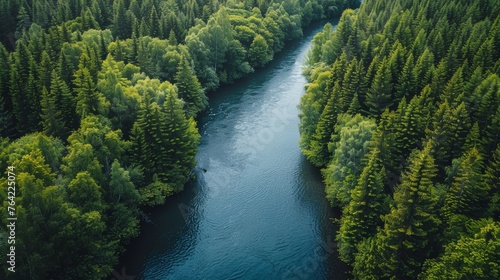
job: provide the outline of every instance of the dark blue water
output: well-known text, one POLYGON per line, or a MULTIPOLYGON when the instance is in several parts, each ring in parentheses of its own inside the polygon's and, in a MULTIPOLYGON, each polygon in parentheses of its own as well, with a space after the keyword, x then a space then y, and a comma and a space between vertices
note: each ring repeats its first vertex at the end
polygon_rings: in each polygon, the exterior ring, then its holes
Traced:
POLYGON ((330 219, 333 215, 324 193, 324 188, 319 171, 310 165, 301 154, 298 144, 299 139, 297 106, 304 92, 305 78, 301 75, 302 65, 314 35, 321 30, 323 24, 317 24, 306 32, 300 41, 288 44, 287 48, 267 67, 233 85, 224 87, 210 95, 210 107, 200 118, 199 125, 202 138, 197 159, 197 181, 186 187, 184 192, 168 199, 165 206, 153 209, 149 214, 152 223, 143 223, 140 236, 132 241, 117 270, 125 271, 139 279, 344 279, 344 272, 336 257, 335 230, 330 219))

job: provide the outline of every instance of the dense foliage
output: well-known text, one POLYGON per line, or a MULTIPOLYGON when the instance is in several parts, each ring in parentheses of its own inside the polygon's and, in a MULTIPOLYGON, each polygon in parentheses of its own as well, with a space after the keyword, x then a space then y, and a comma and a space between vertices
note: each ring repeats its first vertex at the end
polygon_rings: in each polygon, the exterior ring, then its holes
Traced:
MULTIPOLYGON (((192 175, 199 137, 194 117, 207 106, 207 93, 223 83, 229 83, 265 65, 285 46, 285 42, 302 36, 302 28, 314 20, 338 15, 344 8, 357 6, 358 2, 350 0, 287 0, 283 1, 241 0, 220 1, 214 0, 72 0, 66 1, 44 0, 5 0, 0 2, 0 125, 0 185, 7 186, 6 167, 14 165, 17 185, 16 204, 18 223, 16 242, 16 273, 9 273, 4 266, 7 279, 100 279, 109 275, 125 243, 138 233, 140 207, 164 204, 165 197, 181 190, 192 175)), ((7 219, 7 188, 2 188, 0 195, 2 221, 7 219)), ((0 251, 7 252, 7 243, 2 239, 0 251)), ((1 227, 0 237, 6 237, 6 229, 1 227)), ((0 259, 4 264, 8 256, 2 253, 0 259)))
POLYGON ((500 279, 499 222, 500 170, 500 2, 495 0, 476 1, 456 0, 373 0, 363 2, 359 10, 345 10, 335 31, 329 23, 314 39, 304 72, 310 82, 301 103, 301 148, 309 160, 323 170, 327 196, 333 206, 342 209, 337 237, 341 259, 352 267, 352 276, 357 279, 500 279))

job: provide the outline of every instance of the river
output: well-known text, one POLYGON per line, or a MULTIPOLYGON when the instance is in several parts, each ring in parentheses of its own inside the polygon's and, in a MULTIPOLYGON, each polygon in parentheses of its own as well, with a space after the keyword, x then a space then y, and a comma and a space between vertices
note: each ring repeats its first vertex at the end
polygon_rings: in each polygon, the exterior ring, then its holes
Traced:
POLYGON ((197 158, 196 181, 186 187, 185 191, 167 199, 166 205, 152 209, 148 215, 151 221, 141 225, 141 234, 131 241, 115 273, 135 276, 140 279, 345 279, 343 266, 337 258, 334 226, 331 221, 333 214, 324 194, 324 187, 319 171, 306 161, 299 148, 298 113, 297 106, 304 92, 305 78, 301 75, 302 65, 314 35, 321 30, 324 22, 315 24, 304 32, 304 37, 299 41, 291 43, 266 67, 230 86, 225 86, 210 94, 210 107, 199 117, 199 127, 202 137, 197 158))

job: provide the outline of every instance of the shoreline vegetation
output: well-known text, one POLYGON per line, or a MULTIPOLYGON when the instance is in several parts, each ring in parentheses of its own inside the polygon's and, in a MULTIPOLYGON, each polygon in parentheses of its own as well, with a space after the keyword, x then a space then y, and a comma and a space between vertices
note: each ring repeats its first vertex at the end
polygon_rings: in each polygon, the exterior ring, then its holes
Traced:
MULTIPOLYGON (((166 197, 180 191, 192 175, 199 138, 195 116, 207 106, 207 95, 221 84, 231 83, 265 65, 282 49, 287 41, 300 38, 304 27, 316 20, 338 16, 342 10, 359 5, 359 1, 341 0, 232 1, 202 0, 176 1, 143 0, 29 1, 6 0, 0 3, 1 28, 0 33, 0 166, 2 174, 12 166, 16 173, 16 272, 4 270, 5 279, 102 279, 108 277, 129 240, 139 233, 140 208, 163 204, 166 197)), ((3 187, 0 195, 2 220, 7 220, 8 192, 3 187)), ((0 252, 8 252, 8 244, 2 239, 0 252)), ((0 185, 6 186, 9 176, 1 176, 0 185)), ((0 236, 7 236, 7 230, 2 226, 0 236)), ((6 263, 8 255, 2 253, 1 262, 6 263)))
POLYGON ((340 226, 336 237, 340 259, 352 267, 351 277, 357 279, 500 279, 500 77, 500 2, 492 0, 481 1, 449 0, 374 0, 363 2, 358 10, 345 10, 335 31, 328 23, 322 32, 316 35, 304 71, 309 83, 301 101, 300 146, 307 159, 322 170, 326 187, 326 195, 333 207, 340 209, 342 215, 334 221, 340 226))

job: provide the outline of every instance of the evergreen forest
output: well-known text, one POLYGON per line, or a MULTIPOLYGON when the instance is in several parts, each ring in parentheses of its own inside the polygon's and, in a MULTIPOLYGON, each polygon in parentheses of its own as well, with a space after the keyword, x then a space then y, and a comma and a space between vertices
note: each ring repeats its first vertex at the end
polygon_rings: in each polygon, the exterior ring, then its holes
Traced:
POLYGON ((351 267, 350 278, 362 279, 500 279, 500 26, 500 2, 495 0, 473 1, 461 0, 365 0, 357 10, 346 9, 335 31, 329 23, 314 39, 304 71, 309 82, 301 102, 300 146, 309 161, 321 168, 326 187, 326 196, 332 206, 340 211, 336 238, 340 259, 351 267))
MULTIPOLYGON (((7 222, 9 202, 15 203, 16 229, 16 272, 12 273, 3 265, 0 279, 103 279, 109 277, 130 238, 138 235, 141 212, 144 208, 163 204, 166 197, 181 191, 192 176, 199 139, 196 116, 207 107, 209 94, 221 85, 231 83, 264 66, 291 41, 302 37, 302 28, 319 19, 338 17, 344 9, 357 7, 360 2, 352 0, 186 0, 1 0, 0 5, 0 181, 1 220, 7 222), (12 200, 7 191, 9 170, 15 174, 16 192, 12 200)), ((12 244, 7 243, 8 229, 2 226, 0 233, 1 262, 5 264, 9 258, 6 254, 12 244)), ((480 72, 481 79, 488 68, 480 72)))

